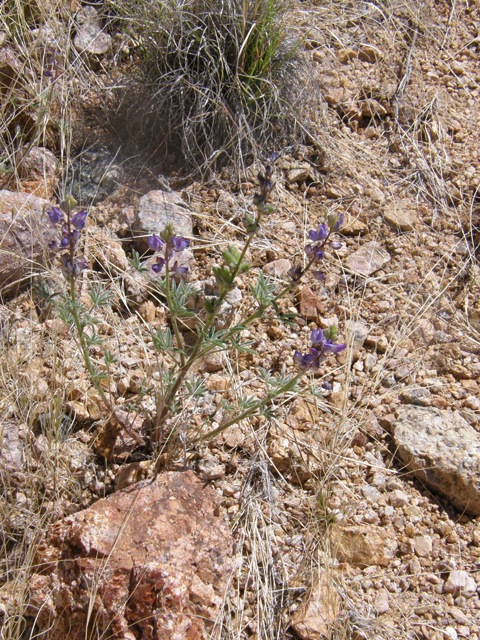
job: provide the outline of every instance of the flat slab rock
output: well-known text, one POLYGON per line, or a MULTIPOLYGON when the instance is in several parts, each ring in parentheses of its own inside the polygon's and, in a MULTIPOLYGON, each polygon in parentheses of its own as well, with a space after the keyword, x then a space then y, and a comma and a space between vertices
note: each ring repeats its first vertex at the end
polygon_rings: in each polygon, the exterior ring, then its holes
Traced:
POLYGON ((399 457, 418 478, 431 488, 443 495, 458 509, 474 516, 480 516, 480 436, 458 412, 452 412, 431 407, 401 406, 398 410, 396 423, 394 427, 394 440, 399 457))
POLYGON ((231 571, 232 540, 229 528, 217 513, 216 493, 192 472, 166 472, 153 480, 146 480, 98 501, 86 510, 65 518, 54 524, 47 534, 46 543, 36 559, 39 572, 31 577, 29 615, 35 616, 41 631, 48 632, 49 640, 65 640, 83 637, 87 626, 95 637, 113 637, 119 640, 176 640, 180 639, 197 640, 217 637, 213 631, 231 571))
POLYGON ((367 243, 346 259, 346 265, 354 274, 366 276, 370 276, 384 266, 391 258, 388 252, 383 249, 378 242, 373 241, 367 243))

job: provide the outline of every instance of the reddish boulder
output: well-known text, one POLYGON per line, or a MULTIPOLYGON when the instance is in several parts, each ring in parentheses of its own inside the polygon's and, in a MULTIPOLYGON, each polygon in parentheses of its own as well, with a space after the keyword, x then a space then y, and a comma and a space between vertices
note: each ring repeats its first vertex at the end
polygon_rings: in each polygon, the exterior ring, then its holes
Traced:
POLYGON ((39 571, 30 581, 30 612, 43 632, 48 630, 50 640, 67 640, 83 636, 88 627, 90 635, 127 640, 197 640, 217 637, 213 632, 231 570, 232 542, 229 528, 217 513, 216 493, 190 472, 170 472, 159 475, 155 480, 146 480, 98 501, 85 511, 67 517, 53 525, 47 534, 46 542, 37 559, 39 571))

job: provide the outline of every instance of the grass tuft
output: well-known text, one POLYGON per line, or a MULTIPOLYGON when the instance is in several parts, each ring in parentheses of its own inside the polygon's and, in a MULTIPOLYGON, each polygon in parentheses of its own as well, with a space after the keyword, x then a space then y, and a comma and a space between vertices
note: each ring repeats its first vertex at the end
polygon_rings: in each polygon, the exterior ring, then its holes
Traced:
POLYGON ((141 97, 134 91, 135 106, 130 102, 127 111, 138 135, 138 143, 144 144, 147 139, 154 151, 166 153, 173 149, 181 151, 182 160, 191 166, 212 166, 240 156, 254 148, 271 145, 291 129, 296 80, 298 76, 297 54, 302 42, 286 24, 290 0, 221 0, 165 2, 139 2, 135 0, 121 0, 110 3, 123 29, 128 32, 141 60, 142 77, 136 79, 146 90, 141 97))

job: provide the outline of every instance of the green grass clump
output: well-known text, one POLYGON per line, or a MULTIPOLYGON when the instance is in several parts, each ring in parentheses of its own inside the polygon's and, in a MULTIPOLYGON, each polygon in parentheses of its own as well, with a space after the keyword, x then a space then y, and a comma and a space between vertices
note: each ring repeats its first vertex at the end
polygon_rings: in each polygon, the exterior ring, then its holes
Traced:
POLYGON ((135 103, 136 121, 141 120, 143 133, 159 148, 165 150, 179 145, 183 159, 197 166, 225 161, 226 157, 238 156, 258 145, 267 146, 287 132, 291 122, 292 103, 297 74, 295 56, 301 41, 293 37, 287 23, 288 0, 180 0, 174 1, 116 0, 111 6, 122 27, 136 44, 141 59, 142 85, 148 87, 148 97, 135 103))

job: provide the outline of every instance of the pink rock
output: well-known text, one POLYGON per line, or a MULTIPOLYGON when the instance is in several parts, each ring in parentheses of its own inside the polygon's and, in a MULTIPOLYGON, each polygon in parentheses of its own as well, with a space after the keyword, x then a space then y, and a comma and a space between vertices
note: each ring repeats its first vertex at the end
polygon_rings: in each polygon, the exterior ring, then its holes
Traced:
POLYGON ((336 532, 334 542, 336 550, 336 557, 341 562, 347 562, 351 564, 365 566, 375 565, 386 566, 394 559, 397 546, 396 540, 390 536, 386 530, 378 526, 373 526, 354 525, 341 528, 336 532))
POLYGON ((285 277, 288 273, 292 266, 290 261, 286 259, 279 259, 271 262, 267 264, 263 267, 263 272, 270 276, 279 277, 285 277))
POLYGON ((330 636, 330 632, 339 613, 339 595, 331 580, 329 581, 326 573, 322 572, 320 578, 314 585, 309 597, 304 605, 295 612, 291 625, 296 634, 303 640, 325 640, 330 636))
POLYGON ((26 193, 12 192, 4 190, 0 192, 0 294, 15 293, 31 274, 42 270, 48 256, 48 244, 58 236, 58 230, 51 225, 48 217, 44 212, 49 205, 48 201, 26 193))
POLYGON ((94 636, 131 640, 147 638, 153 640, 197 640, 217 637, 213 631, 231 569, 232 541, 229 528, 217 514, 216 493, 190 472, 168 472, 125 489, 95 503, 89 509, 60 520, 47 533, 45 545, 37 557, 38 574, 32 576, 29 614, 35 617, 42 632, 48 631, 49 640, 61 640, 83 636, 87 627, 94 636))

